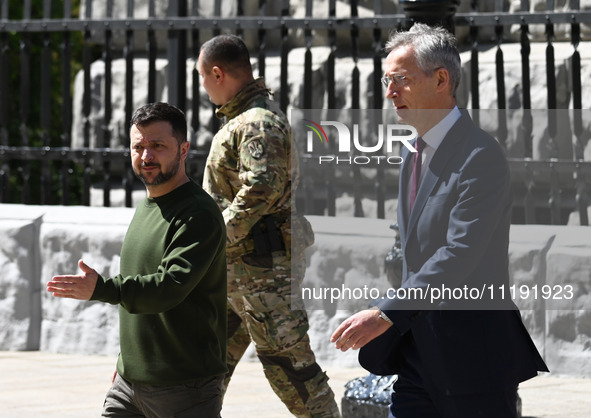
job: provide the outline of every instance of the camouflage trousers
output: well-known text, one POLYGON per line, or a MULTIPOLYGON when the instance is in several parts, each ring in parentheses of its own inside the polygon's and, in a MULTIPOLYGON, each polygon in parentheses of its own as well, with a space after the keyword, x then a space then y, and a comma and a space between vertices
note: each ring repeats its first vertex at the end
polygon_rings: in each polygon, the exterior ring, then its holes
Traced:
POLYGON ((299 287, 305 266, 305 262, 294 264, 295 280, 292 276, 291 262, 281 253, 274 253, 273 257, 244 257, 228 264, 228 337, 227 360, 229 370, 224 382, 224 389, 227 388, 236 366, 251 342, 253 343, 258 357, 262 363, 265 375, 273 390, 295 417, 306 417, 339 418, 340 414, 326 375, 317 363, 309 342, 307 313, 301 304, 292 296, 292 286, 299 287))

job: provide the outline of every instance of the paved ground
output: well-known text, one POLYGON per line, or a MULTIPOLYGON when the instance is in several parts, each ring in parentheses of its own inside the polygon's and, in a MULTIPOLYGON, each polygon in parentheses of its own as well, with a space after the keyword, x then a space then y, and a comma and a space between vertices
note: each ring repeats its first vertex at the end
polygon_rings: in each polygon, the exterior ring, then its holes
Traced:
MULTIPOLYGON (((104 395, 109 386, 114 367, 115 359, 110 357, 50 354, 39 352, 0 352, 0 418, 71 418, 99 417, 104 395)), ((550 376, 540 376, 521 385, 519 393, 523 400, 523 417, 591 418, 591 379, 550 376)), ((223 418, 287 418, 291 416, 275 396, 265 381, 260 363, 240 363, 227 394, 223 410, 223 418)), ((351 379, 367 374, 361 369, 328 368, 331 385, 340 402, 344 392, 344 384, 351 379)))

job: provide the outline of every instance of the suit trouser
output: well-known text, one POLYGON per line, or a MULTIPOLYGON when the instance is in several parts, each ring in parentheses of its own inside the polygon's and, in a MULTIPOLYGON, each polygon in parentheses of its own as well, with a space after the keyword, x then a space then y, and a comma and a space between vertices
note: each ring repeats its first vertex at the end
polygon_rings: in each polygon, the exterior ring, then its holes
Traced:
MULTIPOLYGON (((232 262, 228 264, 228 339, 227 360, 229 372, 226 376, 225 387, 227 387, 235 368, 251 341, 262 364, 266 378, 274 391, 294 416, 301 417, 322 417, 331 418, 340 416, 332 391, 328 383, 328 378, 317 363, 311 347, 307 331, 309 327, 306 312, 291 295, 299 289, 299 279, 292 279, 291 262, 281 253, 275 253, 273 257, 243 257, 247 262, 232 262)), ((294 277, 302 277, 305 264, 294 266, 294 277)))
POLYGON ((389 418, 517 418, 517 386, 512 386, 496 392, 459 395, 447 395, 441 390, 429 390, 423 386, 423 377, 430 372, 423 367, 411 334, 406 337, 403 344, 401 369, 397 380, 394 384, 394 390, 392 396, 392 402, 390 406, 389 418))
POLYGON ((389 418, 517 418, 517 387, 512 387, 502 391, 490 393, 455 396, 435 395, 429 393, 422 388, 418 387, 400 377, 394 385, 394 391, 390 408, 389 418))

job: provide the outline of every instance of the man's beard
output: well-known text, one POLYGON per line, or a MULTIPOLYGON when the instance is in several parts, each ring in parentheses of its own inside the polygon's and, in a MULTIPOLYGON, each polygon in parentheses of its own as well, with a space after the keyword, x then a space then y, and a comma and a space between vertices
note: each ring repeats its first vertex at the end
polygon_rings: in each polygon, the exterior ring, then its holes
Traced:
POLYGON ((147 186, 154 186, 162 184, 168 181, 174 177, 178 172, 180 168, 180 148, 175 160, 172 165, 171 169, 168 171, 163 170, 160 164, 156 163, 141 163, 140 170, 136 171, 134 168, 135 175, 147 186), (141 171, 141 167, 160 167, 160 172, 152 181, 148 181, 144 176, 141 171))

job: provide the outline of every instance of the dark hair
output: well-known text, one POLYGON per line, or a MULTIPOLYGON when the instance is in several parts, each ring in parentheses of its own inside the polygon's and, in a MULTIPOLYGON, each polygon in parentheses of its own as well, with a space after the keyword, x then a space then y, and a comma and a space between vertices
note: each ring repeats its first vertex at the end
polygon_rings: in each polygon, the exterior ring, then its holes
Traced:
POLYGON ((200 49, 200 58, 202 67, 209 73, 213 66, 217 66, 226 72, 233 76, 237 76, 241 73, 252 74, 252 67, 250 61, 250 55, 248 50, 242 39, 234 35, 219 35, 204 43, 200 49))
POLYGON ((454 93, 459 85, 461 76, 461 62, 459 53, 456 44, 456 39, 450 32, 441 27, 431 27, 425 24, 415 23, 408 32, 397 32, 392 35, 385 46, 385 52, 388 53, 397 48, 406 46, 413 47, 416 60, 418 66, 425 74, 430 75, 436 68, 444 68, 448 70, 452 87, 452 93, 454 93))
POLYGON ((150 103, 142 106, 135 111, 130 121, 130 125, 144 126, 153 122, 164 121, 169 122, 172 128, 173 135, 178 141, 180 145, 187 140, 187 123, 184 113, 176 107, 167 103, 161 102, 154 103, 150 103))

